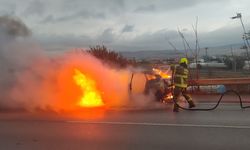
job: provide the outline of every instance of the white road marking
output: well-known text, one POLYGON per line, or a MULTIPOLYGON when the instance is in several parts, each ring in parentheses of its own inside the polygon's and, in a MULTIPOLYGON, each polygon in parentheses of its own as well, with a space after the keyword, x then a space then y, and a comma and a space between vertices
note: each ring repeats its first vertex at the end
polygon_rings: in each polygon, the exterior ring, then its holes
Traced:
POLYGON ((72 123, 89 124, 97 124, 114 125, 129 125, 146 126, 158 126, 175 127, 192 127, 209 128, 225 128, 242 129, 250 129, 250 126, 241 126, 225 125, 215 125, 199 124, 178 124, 162 123, 158 123, 142 122, 110 122, 102 121, 104 122, 87 121, 65 121, 68 123, 72 123))

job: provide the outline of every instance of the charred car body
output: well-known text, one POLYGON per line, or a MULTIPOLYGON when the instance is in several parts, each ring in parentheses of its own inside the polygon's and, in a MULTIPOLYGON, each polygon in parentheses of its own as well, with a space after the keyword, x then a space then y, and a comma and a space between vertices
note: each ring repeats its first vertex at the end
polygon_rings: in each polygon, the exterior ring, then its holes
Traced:
MULTIPOLYGON (((154 68, 149 71, 145 71, 143 72, 145 79, 145 84, 143 92, 146 95, 153 94, 155 98, 155 100, 159 102, 168 103, 172 102, 173 95, 172 97, 172 95, 173 87, 171 83, 172 78, 170 74, 172 73, 169 70, 165 71, 165 72, 160 69, 159 69, 154 68)), ((133 74, 131 79, 130 90, 132 90, 131 84, 132 85, 133 79, 134 74, 133 74)))

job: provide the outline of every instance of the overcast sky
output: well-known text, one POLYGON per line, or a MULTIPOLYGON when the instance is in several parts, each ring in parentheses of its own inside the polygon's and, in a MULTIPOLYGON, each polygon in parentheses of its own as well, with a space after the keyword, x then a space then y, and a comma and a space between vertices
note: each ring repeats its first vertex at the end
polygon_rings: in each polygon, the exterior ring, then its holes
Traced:
POLYGON ((194 35, 192 27, 195 23, 196 17, 198 17, 198 34, 201 47, 210 47, 238 43, 242 42, 241 36, 243 31, 239 19, 232 20, 230 17, 235 16, 237 12, 241 12, 243 20, 247 29, 250 30, 250 0, 21 0, 0 0, 0 15, 9 15, 19 17, 32 31, 33 37, 39 41, 47 50, 64 50, 70 48, 87 47, 99 44, 107 45, 111 49, 120 51, 125 50, 131 51, 138 50, 158 50, 173 49, 168 43, 169 40, 179 49, 183 49, 181 39, 177 32, 177 27, 182 31, 192 46, 194 46, 194 35))

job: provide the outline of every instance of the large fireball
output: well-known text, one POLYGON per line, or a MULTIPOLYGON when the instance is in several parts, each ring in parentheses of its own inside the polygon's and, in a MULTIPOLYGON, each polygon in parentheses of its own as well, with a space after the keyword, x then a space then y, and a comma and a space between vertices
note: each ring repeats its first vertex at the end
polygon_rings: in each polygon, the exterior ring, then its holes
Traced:
POLYGON ((95 81, 90 78, 86 76, 77 69, 74 69, 75 73, 73 77, 74 80, 79 87, 80 85, 81 91, 82 89, 83 94, 81 98, 79 103, 78 104, 82 107, 100 107, 104 105, 104 104, 102 100, 101 93, 97 90, 95 81))

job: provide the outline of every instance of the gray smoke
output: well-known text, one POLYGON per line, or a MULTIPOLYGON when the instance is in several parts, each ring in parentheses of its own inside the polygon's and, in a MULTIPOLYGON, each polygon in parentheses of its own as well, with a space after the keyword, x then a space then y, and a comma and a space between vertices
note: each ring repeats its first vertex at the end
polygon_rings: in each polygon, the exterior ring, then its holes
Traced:
POLYGON ((13 38, 20 37, 26 37, 32 34, 31 33, 31 32, 25 24, 19 19, 14 17, 8 16, 0 16, 0 31, 1 43, 3 39, 13 38))
POLYGON ((49 56, 43 53, 44 51, 30 38, 31 32, 27 26, 18 19, 8 16, 0 17, 0 85, 0 111, 3 109, 17 109, 19 108, 33 111, 37 109, 58 111, 63 110, 72 110, 78 108, 79 98, 82 94, 82 90, 73 82, 74 72, 75 69, 79 69, 84 74, 88 75, 90 79, 96 81, 96 85, 101 93, 106 106, 114 107, 123 106, 131 103, 131 98, 134 99, 133 104, 139 107, 145 107, 151 99, 140 94, 144 85, 145 80, 138 80, 145 76, 141 76, 135 77, 135 83, 133 95, 129 95, 128 91, 128 87, 131 75, 131 71, 128 69, 110 68, 109 66, 104 64, 96 58, 85 52, 77 53, 73 51, 69 53, 65 53, 58 56, 49 56))
POLYGON ((15 17, 9 16, 0 16, 0 75, 1 73, 0 82, 0 106, 4 99, 7 99, 7 96, 14 84, 17 78, 17 75, 20 70, 24 70, 27 66, 30 57, 28 56, 34 55, 34 51, 30 48, 26 46, 27 40, 28 42, 27 38, 31 36, 31 32, 27 26, 19 19, 15 17))

